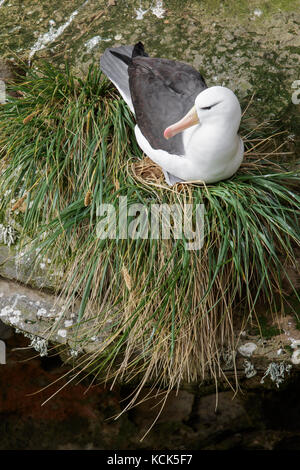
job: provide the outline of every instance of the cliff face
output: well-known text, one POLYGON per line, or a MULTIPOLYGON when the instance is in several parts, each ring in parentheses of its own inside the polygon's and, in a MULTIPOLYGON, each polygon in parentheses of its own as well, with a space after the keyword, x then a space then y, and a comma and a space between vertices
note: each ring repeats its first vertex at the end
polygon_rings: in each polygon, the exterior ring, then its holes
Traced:
MULTIPOLYGON (((300 388, 299 373, 292 372, 279 388, 268 378, 263 386, 254 378, 245 380, 242 385, 245 393, 241 393, 233 399, 233 393, 225 387, 221 388, 218 395, 218 410, 215 412, 216 398, 213 386, 205 385, 200 388, 171 392, 164 409, 153 431, 140 443, 141 438, 151 425, 157 414, 157 408, 152 408, 158 402, 155 398, 148 400, 116 420, 112 418, 120 412, 131 389, 117 386, 112 390, 99 385, 88 388, 89 383, 85 381, 78 384, 69 384, 42 406, 45 401, 62 386, 66 385, 66 379, 60 379, 68 370, 58 355, 41 357, 29 347, 29 341, 20 334, 15 334, 11 329, 10 334, 6 331, 6 340, 7 350, 6 365, 1 365, 0 382, 0 449, 159 449, 191 450, 196 449, 259 449, 298 450, 300 445, 299 408, 299 394, 300 388)), ((150 390, 144 389, 145 396, 150 390)))
MULTIPOLYGON (((31 448, 163 448, 292 448, 299 448, 300 432, 298 414, 300 347, 299 306, 292 295, 284 316, 276 323, 268 317, 262 306, 260 320, 261 332, 252 323, 240 337, 236 351, 237 371, 244 394, 239 394, 232 402, 232 394, 225 382, 220 384, 219 407, 215 414, 214 384, 184 384, 177 397, 172 391, 155 431, 140 444, 139 439, 151 424, 156 415, 146 402, 115 421, 106 419, 121 412, 120 402, 131 390, 119 384, 111 391, 99 385, 85 393, 89 382, 67 386, 41 408, 41 403, 55 391, 55 385, 41 394, 26 396, 48 385, 70 370, 69 366, 78 354, 72 333, 78 314, 78 305, 67 308, 64 300, 53 294, 61 279, 60 268, 53 267, 50 260, 41 258, 39 265, 33 267, 31 259, 22 256, 13 229, 18 227, 18 221, 1 219, 0 270, 0 339, 6 343, 6 364, 0 365, 0 421, 1 449, 31 448), (56 323, 55 333, 49 336, 50 328, 56 323)), ((299 134, 299 97, 297 89, 300 38, 298 33, 300 9, 295 2, 261 2, 261 7, 253 8, 242 2, 227 2, 226 6, 215 6, 213 2, 180 2, 173 0, 162 2, 87 1, 39 3, 12 1, 0 2, 1 27, 0 36, 0 80, 9 81, 17 79, 13 67, 15 54, 25 62, 34 63, 37 58, 45 58, 62 67, 64 60, 69 60, 77 73, 83 76, 91 62, 99 63, 100 56, 106 47, 143 41, 150 55, 178 59, 192 64, 202 72, 209 86, 217 84, 231 87, 240 98, 254 94, 257 122, 281 117, 288 132, 292 150, 297 158, 297 141, 299 134)), ((111 330, 108 323, 102 336, 95 338, 80 353, 91 353, 99 348, 111 330)), ((234 382, 231 356, 224 358, 224 370, 234 382)), ((291 268, 290 275, 295 289, 299 291, 299 269, 291 268)))

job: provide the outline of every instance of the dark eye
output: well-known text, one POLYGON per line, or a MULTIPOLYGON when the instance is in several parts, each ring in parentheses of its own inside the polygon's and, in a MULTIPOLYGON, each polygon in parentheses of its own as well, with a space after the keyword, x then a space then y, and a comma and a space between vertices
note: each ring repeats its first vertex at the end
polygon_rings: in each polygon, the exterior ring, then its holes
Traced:
POLYGON ((211 106, 206 106, 208 107, 202 107, 201 109, 205 110, 209 110, 213 107, 211 106))

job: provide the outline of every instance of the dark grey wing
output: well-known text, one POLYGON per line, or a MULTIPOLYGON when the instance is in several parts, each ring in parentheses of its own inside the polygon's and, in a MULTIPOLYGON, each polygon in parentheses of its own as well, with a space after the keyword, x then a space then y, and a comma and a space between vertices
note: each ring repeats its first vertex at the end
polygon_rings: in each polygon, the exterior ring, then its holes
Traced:
POLYGON ((137 123, 142 133, 154 149, 162 149, 172 154, 180 155, 184 155, 183 140, 181 133, 168 140, 165 139, 163 135, 164 131, 169 125, 173 124, 183 117, 195 103, 196 96, 207 87, 203 78, 200 73, 191 66, 185 63, 164 59, 137 56, 133 58, 128 67, 129 83, 130 93, 136 117, 137 123))

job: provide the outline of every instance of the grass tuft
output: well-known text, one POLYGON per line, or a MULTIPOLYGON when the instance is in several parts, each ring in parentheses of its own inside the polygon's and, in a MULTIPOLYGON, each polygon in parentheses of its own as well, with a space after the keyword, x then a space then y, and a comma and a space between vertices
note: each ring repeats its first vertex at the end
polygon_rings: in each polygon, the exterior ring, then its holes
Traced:
MULTIPOLYGON (((43 61, 37 70, 28 69, 24 81, 16 86, 21 98, 12 98, 0 108, 1 215, 22 207, 18 215, 20 245, 41 256, 51 256, 53 265, 62 267, 65 274, 57 289, 58 294, 67 298, 69 307, 80 304, 74 340, 75 347, 82 353, 73 368, 112 382, 119 380, 136 383, 137 388, 127 408, 134 405, 143 386, 151 382, 160 387, 177 388, 184 382, 226 378, 224 357, 231 354, 235 372, 235 352, 240 332, 257 313, 258 304, 263 302, 269 311, 278 313, 278 299, 283 299, 285 294, 282 283, 286 265, 294 263, 294 248, 299 245, 300 174, 291 166, 293 153, 286 132, 276 128, 277 122, 254 124, 247 107, 240 130, 246 146, 245 161, 237 174, 229 180, 214 184, 179 184, 171 188, 165 184, 161 170, 142 154, 134 138, 134 120, 129 110, 114 88, 95 66, 91 66, 85 80, 74 76, 67 65, 63 71, 43 61), (129 206, 139 202, 147 207, 151 204, 205 204, 205 234, 202 250, 187 250, 185 239, 156 240, 146 239, 98 239, 96 209, 100 203, 110 203, 118 210, 121 196, 126 196, 129 206), (86 347, 97 335, 102 338, 92 352, 84 353, 86 347), (12 208, 11 199, 18 200, 12 208)), ((55 333, 56 324, 48 335, 55 333)))

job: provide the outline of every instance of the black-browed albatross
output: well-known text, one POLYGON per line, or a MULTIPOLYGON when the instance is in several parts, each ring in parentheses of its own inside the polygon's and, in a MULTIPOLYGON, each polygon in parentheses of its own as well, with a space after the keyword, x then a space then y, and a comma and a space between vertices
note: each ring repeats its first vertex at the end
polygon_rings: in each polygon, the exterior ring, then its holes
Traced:
POLYGON ((135 133, 137 141, 143 152, 162 168, 168 185, 172 185, 179 181, 200 181, 211 183, 229 178, 238 170, 243 158, 244 148, 242 140, 237 133, 241 118, 241 109, 238 99, 230 89, 222 86, 208 87, 200 73, 194 67, 182 62, 160 58, 151 58, 144 50, 144 45, 140 42, 133 46, 123 46, 106 49, 100 60, 100 68, 114 84, 127 104, 135 115, 136 120, 135 133))

